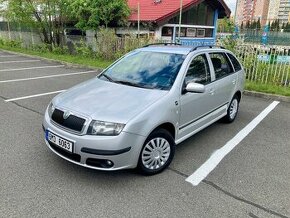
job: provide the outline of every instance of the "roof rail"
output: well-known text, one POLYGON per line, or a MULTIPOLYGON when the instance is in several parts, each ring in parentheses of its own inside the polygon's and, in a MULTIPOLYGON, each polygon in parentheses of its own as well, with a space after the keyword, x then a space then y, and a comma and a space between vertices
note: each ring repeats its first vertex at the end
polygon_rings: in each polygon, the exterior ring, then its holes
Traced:
POLYGON ((166 45, 164 46, 171 45, 177 45, 181 46, 182 44, 174 42, 175 43, 168 43, 164 42, 166 43, 156 43, 148 44, 142 47, 147 47, 157 45, 166 45))
POLYGON ((190 51, 191 52, 197 50, 199 48, 213 48, 213 46, 209 46, 201 45, 202 46, 197 46, 192 48, 190 51))
POLYGON ((189 51, 189 53, 198 49, 199 48, 218 48, 225 49, 225 47, 219 46, 210 46, 200 45, 202 46, 197 46, 193 48, 189 51))

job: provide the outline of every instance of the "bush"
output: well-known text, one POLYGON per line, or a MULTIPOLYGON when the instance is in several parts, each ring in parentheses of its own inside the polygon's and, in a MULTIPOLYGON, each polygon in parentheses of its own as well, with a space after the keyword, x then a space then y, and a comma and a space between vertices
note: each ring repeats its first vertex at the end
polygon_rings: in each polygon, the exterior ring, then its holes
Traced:
POLYGON ((53 47, 52 52, 56 54, 68 54, 68 48, 66 47, 53 47))
POLYGON ((22 46, 22 42, 19 40, 12 40, 1 38, 0 39, 0 45, 9 46, 7 47, 18 48, 16 47, 20 48, 22 46))
POLYGON ((75 48, 78 55, 86 57, 95 57, 96 55, 96 54, 90 46, 88 46, 84 40, 79 41, 81 42, 75 44, 75 48))
POLYGON ((128 35, 124 37, 117 37, 114 31, 115 30, 110 29, 100 28, 97 33, 96 36, 97 51, 96 52, 98 57, 105 59, 112 60, 114 60, 131 51, 135 49, 143 46, 150 43, 152 40, 148 38, 137 38, 136 35, 128 35))

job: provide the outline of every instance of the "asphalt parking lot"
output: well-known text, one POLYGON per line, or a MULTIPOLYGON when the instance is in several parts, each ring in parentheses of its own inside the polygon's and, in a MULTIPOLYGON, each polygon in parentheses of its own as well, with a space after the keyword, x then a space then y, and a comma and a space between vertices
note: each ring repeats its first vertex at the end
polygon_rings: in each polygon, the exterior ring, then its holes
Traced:
POLYGON ((145 177, 131 170, 112 172, 104 172, 87 169, 70 163, 60 158, 50 151, 44 142, 44 136, 41 126, 44 112, 51 99, 58 93, 76 84, 94 77, 98 72, 95 70, 69 67, 57 62, 47 61, 0 51, 0 198, 0 217, 163 217, 290 217, 290 104, 281 102, 240 142, 230 151, 202 182, 195 186, 185 180, 202 166, 211 156, 216 151, 224 146, 266 108, 274 101, 248 96, 244 96, 240 106, 239 114, 235 122, 231 124, 225 124, 218 122, 178 145, 174 159, 169 169, 155 176, 145 177))

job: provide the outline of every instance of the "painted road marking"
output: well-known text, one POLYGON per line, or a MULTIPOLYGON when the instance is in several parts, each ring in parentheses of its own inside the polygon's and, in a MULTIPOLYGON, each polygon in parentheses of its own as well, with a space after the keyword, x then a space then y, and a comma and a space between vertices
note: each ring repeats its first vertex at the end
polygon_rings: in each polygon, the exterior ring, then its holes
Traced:
POLYGON ((202 165, 190 176, 184 180, 195 186, 197 186, 202 180, 206 178, 211 171, 214 170, 217 165, 221 162, 223 158, 235 148, 253 129, 272 111, 279 103, 278 101, 274 101, 246 126, 221 148, 214 152, 208 160, 202 165))
POLYGON ((38 94, 27 96, 15 98, 5 100, 5 102, 9 102, 16 101, 20 100, 33 98, 43 96, 55 94, 60 93, 65 91, 67 90, 60 90, 58 91, 50 92, 38 94))
POLYGON ((4 61, 0 62, 0 64, 17 63, 28 63, 35 62, 39 62, 42 60, 20 60, 18 61, 4 61))
POLYGON ((21 55, 0 55, 0 58, 4 58, 15 57, 19 57, 21 55))
POLYGON ((82 72, 71 73, 63 74, 57 74, 45 76, 37 77, 28 78, 18 79, 8 80, 0 81, 0 83, 7 83, 23 81, 35 80, 42 79, 58 77, 69 76, 84 74, 94 73, 95 72, 96 74, 96 71, 86 71, 82 72))
POLYGON ((8 69, 4 69, 0 70, 0 72, 4 72, 17 71, 30 70, 37 69, 52 68, 64 67, 66 65, 57 65, 55 66, 46 66, 38 67, 22 68, 8 69))

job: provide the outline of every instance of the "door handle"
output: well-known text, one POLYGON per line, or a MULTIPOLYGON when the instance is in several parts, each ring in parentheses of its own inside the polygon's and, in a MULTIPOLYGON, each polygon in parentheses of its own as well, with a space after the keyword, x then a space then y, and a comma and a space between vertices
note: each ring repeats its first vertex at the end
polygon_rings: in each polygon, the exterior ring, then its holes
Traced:
POLYGON ((214 89, 210 89, 209 92, 210 95, 214 95, 215 94, 215 90, 214 89))

